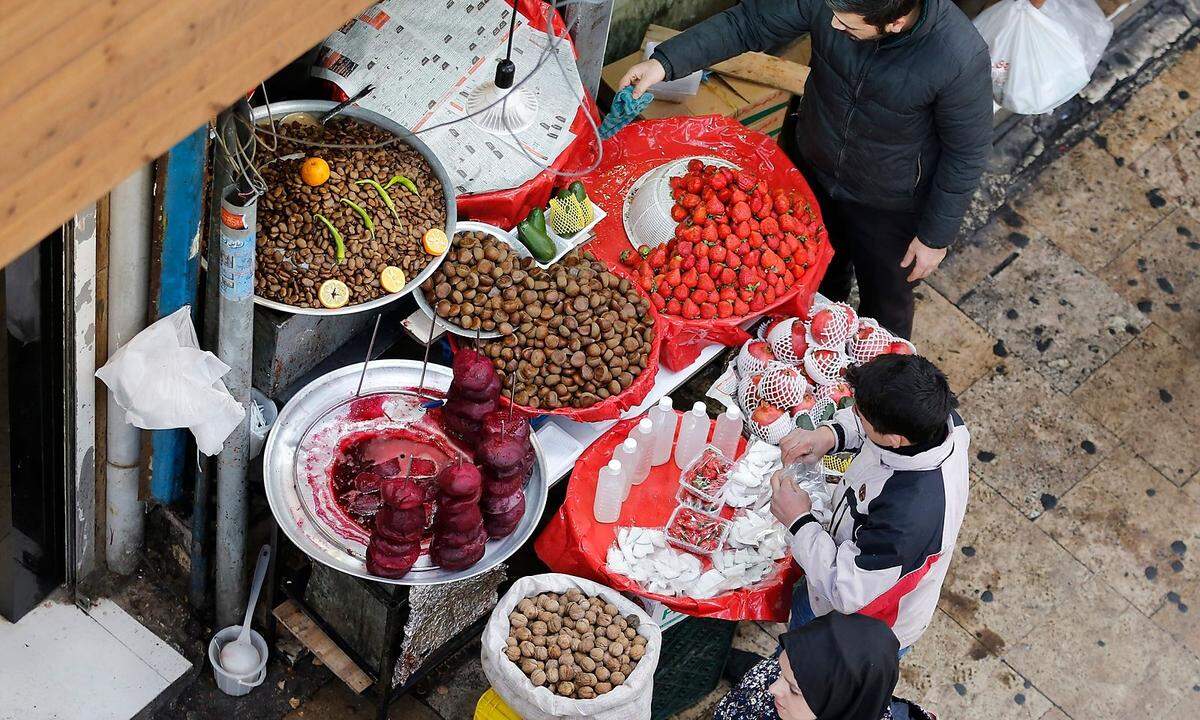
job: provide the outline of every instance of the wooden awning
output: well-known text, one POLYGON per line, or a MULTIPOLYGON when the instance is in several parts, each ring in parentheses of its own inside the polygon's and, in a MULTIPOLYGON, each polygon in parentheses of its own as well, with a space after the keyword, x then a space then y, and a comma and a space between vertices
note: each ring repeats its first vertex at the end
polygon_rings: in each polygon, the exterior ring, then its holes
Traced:
POLYGON ((0 266, 5 265, 146 162, 150 161, 371 4, 368 0, 61 0, 48 2, 1 1, 0 19, 0 205, 0 266))

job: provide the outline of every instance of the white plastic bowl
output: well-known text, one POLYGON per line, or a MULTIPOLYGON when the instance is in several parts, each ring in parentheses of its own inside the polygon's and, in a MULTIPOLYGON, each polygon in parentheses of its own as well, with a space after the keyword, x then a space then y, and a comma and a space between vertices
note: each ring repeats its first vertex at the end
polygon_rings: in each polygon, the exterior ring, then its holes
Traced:
POLYGON ((249 633, 250 642, 259 653, 260 659, 255 669, 246 675, 236 676, 225 671, 220 665, 220 653, 225 644, 236 640, 241 630, 241 625, 234 625, 226 628, 215 634, 208 647, 208 658, 213 668, 214 678, 219 689, 230 696, 243 696, 262 683, 266 676, 266 663, 268 655, 268 647, 263 637, 252 628, 249 633))

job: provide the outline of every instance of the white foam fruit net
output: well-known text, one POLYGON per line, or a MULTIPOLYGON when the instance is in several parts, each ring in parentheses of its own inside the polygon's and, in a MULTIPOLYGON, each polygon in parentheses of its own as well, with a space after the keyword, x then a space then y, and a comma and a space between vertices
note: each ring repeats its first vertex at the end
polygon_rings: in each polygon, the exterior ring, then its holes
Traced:
POLYGON ((804 366, 806 374, 818 385, 834 385, 842 380, 841 372, 848 366, 849 358, 839 349, 835 349, 816 347, 809 347, 804 358, 804 366))
POLYGON ((841 350, 857 330, 858 322, 857 313, 845 303, 833 303, 813 306, 809 328, 809 342, 814 345, 841 350), (821 335, 817 335, 815 331, 821 324, 824 317, 831 318, 820 327, 821 335))
POLYGON ((847 344, 847 351, 852 362, 856 364, 865 363, 884 353, 894 338, 888 331, 879 326, 877 322, 869 318, 860 318, 858 328, 847 344))
POLYGON ((761 340, 752 340, 743 344, 736 358, 736 368, 740 378, 759 373, 765 372, 770 364, 776 360, 774 353, 766 342, 761 340))
POLYGON ((772 351, 780 361, 792 364, 798 367, 802 365, 804 359, 796 354, 792 338, 794 325, 803 321, 796 318, 791 318, 776 324, 767 335, 767 340, 772 351))
POLYGON ((677 223, 671 216, 671 210, 675 202, 671 195, 670 178, 686 174, 688 163, 695 158, 707 164, 738 169, 734 164, 719 158, 704 156, 694 156, 677 159, 654 168, 635 181, 625 199, 622 214, 627 238, 635 248, 646 245, 652 248, 670 241, 674 236, 677 223))
POLYGON ((786 410, 800 403, 808 389, 808 383, 799 370, 789 365, 775 363, 764 373, 758 385, 757 394, 760 400, 786 410))

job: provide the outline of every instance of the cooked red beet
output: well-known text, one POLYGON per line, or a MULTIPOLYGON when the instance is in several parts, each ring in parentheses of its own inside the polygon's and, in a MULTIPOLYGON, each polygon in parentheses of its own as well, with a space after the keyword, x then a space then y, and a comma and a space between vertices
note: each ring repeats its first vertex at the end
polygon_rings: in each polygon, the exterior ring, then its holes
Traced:
POLYGON ((526 454, 526 445, 512 437, 494 436, 485 440, 479 444, 476 453, 476 461, 494 470, 499 474, 507 474, 519 466, 526 454))
POLYGON ((464 569, 473 565, 481 559, 485 552, 486 543, 478 542, 459 547, 447 547, 431 546, 430 551, 431 559, 442 568, 452 570, 464 569))
POLYGON ((420 507, 409 509, 399 509, 385 505, 375 516, 374 534, 384 536, 394 541, 414 541, 419 540, 425 528, 427 519, 424 508, 420 507))
POLYGON ((361 492, 374 492, 379 490, 382 479, 380 475, 374 472, 360 472, 354 479, 355 488, 361 492))
POLYGON ((506 496, 510 495, 522 489, 525 481, 525 476, 514 476, 510 478, 498 478, 490 476, 485 476, 483 487, 483 497, 506 496))
POLYGON ((453 375, 452 387, 457 385, 466 390, 477 393, 485 390, 497 375, 496 371, 490 360, 482 354, 469 348, 462 348, 454 356, 452 365, 453 375))
POLYGON ((438 535, 438 539, 436 543, 439 547, 459 547, 480 542, 486 542, 488 538, 486 531, 482 525, 480 525, 470 530, 462 532, 450 532, 438 535))
POLYGON ((482 496, 482 486, 469 496, 456 498, 443 495, 439 496, 438 503, 439 513, 443 512, 450 515, 457 515, 465 512, 469 512, 472 507, 477 507, 482 496))
POLYGON ((496 539, 510 535, 524 516, 525 508, 525 498, 521 492, 519 502, 511 509, 503 513, 491 514, 484 516, 484 526, 491 538, 496 539))
POLYGON ((419 542, 407 543, 390 543, 385 539, 376 537, 368 544, 366 556, 366 565, 368 572, 381 577, 394 578, 399 578, 407 574, 420 556, 421 549, 419 542))
POLYGON ((422 485, 411 479, 398 478, 384 482, 380 486, 384 503, 398 509, 411 509, 419 506, 425 501, 426 491, 422 485))
POLYGON ((482 520, 482 515, 478 505, 470 505, 458 512, 447 512, 445 507, 440 506, 435 517, 435 536, 442 532, 464 532, 478 525, 482 520))
POLYGON ((379 493, 358 493, 354 498, 345 498, 347 511, 354 515, 366 517, 374 516, 384 505, 379 493))
POLYGON ((498 403, 494 398, 482 401, 474 401, 452 392, 448 396, 443 408, 443 413, 456 415, 473 423, 480 423, 483 417, 496 409, 498 403))
POLYGON ((491 381, 481 390, 474 390, 468 389, 460 385, 451 387, 451 393, 458 397, 477 402, 490 401, 495 401, 500 397, 502 387, 499 375, 494 375, 491 381))
POLYGON ((531 428, 528 420, 505 409, 499 409, 485 415, 482 420, 481 427, 482 434, 484 439, 494 436, 512 437, 523 442, 528 442, 530 438, 531 428))
POLYGON ((524 505, 524 496, 522 491, 518 491, 507 495, 496 495, 485 497, 481 504, 481 511, 486 515, 497 515, 505 513, 520 505, 524 505))
POLYGON ((383 404, 387 396, 382 394, 359 398, 351 403, 348 414, 348 419, 353 422, 357 422, 371 420, 384 416, 384 411, 383 404))
POLYGON ((472 463, 457 463, 449 465, 442 470, 437 479, 438 488, 441 493, 447 496, 458 498, 477 496, 482 484, 482 479, 479 469, 472 463))
POLYGON ((480 431, 480 424, 463 417, 455 413, 442 411, 442 417, 444 426, 450 432, 465 440, 477 438, 480 431))

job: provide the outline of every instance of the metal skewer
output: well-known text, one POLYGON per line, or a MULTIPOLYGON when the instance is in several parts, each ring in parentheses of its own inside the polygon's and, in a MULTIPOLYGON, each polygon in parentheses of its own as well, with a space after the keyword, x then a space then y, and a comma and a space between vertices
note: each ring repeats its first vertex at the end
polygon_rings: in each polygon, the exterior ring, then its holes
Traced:
POLYGON ((368 84, 348 99, 338 104, 327 112, 319 117, 318 121, 322 126, 341 113, 352 104, 360 100, 370 93, 375 89, 372 84, 368 84))
MULTIPOLYGON (((429 361, 429 357, 434 333, 435 323, 434 318, 430 317, 430 328, 426 343, 422 367, 417 394, 418 397, 424 397, 424 382, 429 361)), ((411 470, 414 459, 410 450, 405 473, 405 481, 411 480, 411 470)))
POLYGON ((368 365, 372 357, 373 349, 383 313, 379 313, 377 316, 367 350, 354 398, 360 396, 368 365))

